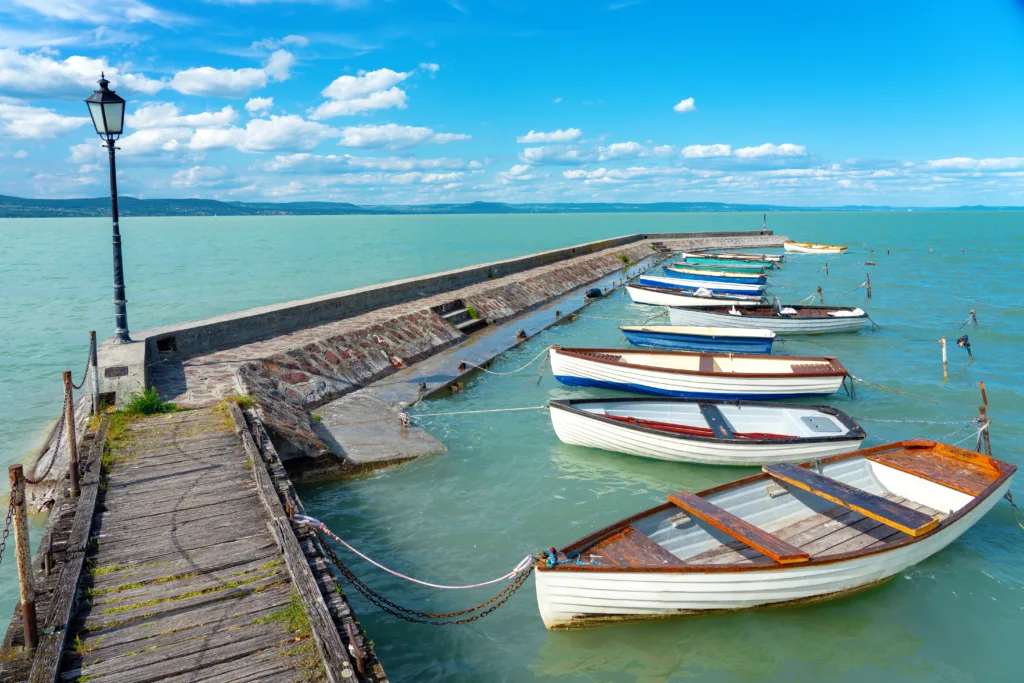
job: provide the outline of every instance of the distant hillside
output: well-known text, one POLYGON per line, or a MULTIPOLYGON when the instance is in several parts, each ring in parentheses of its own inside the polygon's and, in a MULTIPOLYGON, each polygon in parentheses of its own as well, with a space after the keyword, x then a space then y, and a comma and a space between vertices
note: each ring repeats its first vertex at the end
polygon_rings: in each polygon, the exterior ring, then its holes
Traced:
MULTIPOLYGON (((559 203, 509 204, 497 202, 475 202, 464 204, 400 205, 361 205, 331 202, 227 202, 205 199, 140 199, 124 196, 119 198, 120 216, 244 216, 267 215, 354 215, 575 213, 680 212, 847 211, 905 211, 911 209, 882 206, 805 207, 707 202, 607 203, 559 203)), ((101 217, 110 215, 110 197, 71 199, 31 199, 0 195, 0 218, 25 217, 101 217)), ((920 210, 990 210, 1018 208, 973 206, 947 209, 925 208, 920 210)))

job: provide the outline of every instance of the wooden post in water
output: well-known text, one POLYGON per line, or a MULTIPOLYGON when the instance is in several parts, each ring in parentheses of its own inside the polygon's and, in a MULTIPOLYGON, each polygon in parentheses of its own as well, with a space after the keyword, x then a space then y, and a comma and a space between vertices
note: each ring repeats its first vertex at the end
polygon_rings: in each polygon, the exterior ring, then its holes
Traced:
POLYGON ((941 346, 942 358, 942 363, 944 379, 948 378, 947 351, 946 342, 946 338, 944 337, 939 340, 941 346))
POLYGON ((991 449, 989 431, 988 427, 990 423, 987 417, 987 408, 984 406, 979 407, 981 425, 986 428, 982 432, 985 454, 991 457, 991 449))
POLYGON ((21 464, 9 466, 9 476, 11 492, 11 502, 16 545, 16 555, 25 646, 26 651, 34 651, 38 643, 38 631, 34 590, 32 585, 31 568, 31 551, 29 541, 27 517, 27 507, 25 497, 25 478, 21 464))
POLYGON ((826 277, 829 273, 828 262, 826 261, 824 265, 825 265, 825 271, 826 277))
POLYGON ((821 305, 824 305, 822 288, 823 287, 819 286, 817 288, 817 293, 819 297, 819 301, 821 305))
POLYGON ((98 415, 100 411, 98 371, 98 358, 96 332, 90 330, 90 360, 89 362, 91 374, 91 380, 90 385, 92 397, 92 414, 98 415))
POLYGON ((870 278, 870 274, 866 274, 866 282, 867 298, 870 299, 872 298, 872 294, 870 278))
MULTIPOLYGON (((80 493, 77 446, 75 430, 75 421, 72 380, 70 371, 64 371, 63 375, 64 393, 65 439, 68 450, 68 464, 70 479, 70 497, 78 497, 80 493)), ((55 452, 54 457, 58 456, 55 452)))
POLYGON ((984 405, 987 406, 987 397, 985 389, 984 382, 980 380, 979 385, 984 405))

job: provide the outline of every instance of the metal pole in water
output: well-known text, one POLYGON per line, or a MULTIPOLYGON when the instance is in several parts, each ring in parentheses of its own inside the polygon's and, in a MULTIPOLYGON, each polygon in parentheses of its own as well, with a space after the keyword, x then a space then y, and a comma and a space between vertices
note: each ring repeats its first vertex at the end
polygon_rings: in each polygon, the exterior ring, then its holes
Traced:
POLYGON ((826 277, 829 273, 828 262, 826 261, 824 265, 825 265, 825 271, 826 277))
POLYGON ((98 415, 100 411, 98 375, 98 359, 96 331, 90 331, 90 356, 91 378, 92 408, 92 414, 98 415))
POLYGON ((70 497, 78 497, 80 494, 77 447, 75 431, 75 420, 71 371, 64 371, 63 376, 64 390, 65 440, 68 450, 68 463, 70 479, 70 497))
POLYGON ((870 299, 872 298, 872 294, 870 278, 870 274, 866 274, 866 280, 867 298, 870 299))
POLYGON ((942 363, 944 379, 948 378, 947 351, 946 340, 945 336, 939 340, 941 346, 942 356, 942 363))
POLYGON ((25 493, 25 479, 22 465, 11 465, 9 469, 16 547, 16 555, 25 645, 26 651, 34 651, 38 643, 38 630, 36 614, 35 596, 31 574, 31 552, 30 548, 25 493))

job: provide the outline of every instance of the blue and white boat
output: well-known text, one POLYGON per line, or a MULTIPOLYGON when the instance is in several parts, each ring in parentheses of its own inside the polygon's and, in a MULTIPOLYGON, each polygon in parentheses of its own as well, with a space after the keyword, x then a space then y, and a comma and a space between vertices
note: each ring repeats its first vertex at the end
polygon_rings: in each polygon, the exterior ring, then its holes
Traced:
POLYGON ((742 306, 757 306, 764 305, 765 301, 761 295, 748 295, 726 294, 711 291, 703 288, 697 289, 662 288, 636 284, 627 285, 626 290, 633 302, 639 304, 653 305, 674 307, 678 306, 689 307, 718 307, 723 305, 742 306))
POLYGON ((690 268, 681 268, 677 266, 668 266, 663 268, 665 276, 670 277, 689 279, 697 279, 723 283, 746 284, 763 284, 767 282, 766 276, 762 274, 752 274, 730 273, 725 271, 717 270, 690 268))
POLYGON ((642 326, 620 326, 620 329, 631 344, 648 347, 694 351, 729 352, 751 354, 770 354, 776 333, 766 329, 748 329, 683 326, 642 326))
POLYGON ((763 284, 753 283, 748 284, 715 282, 707 280, 673 277, 665 277, 646 275, 641 275, 639 284, 655 287, 674 289, 696 290, 702 288, 721 294, 737 294, 758 295, 762 293, 767 286, 763 284))

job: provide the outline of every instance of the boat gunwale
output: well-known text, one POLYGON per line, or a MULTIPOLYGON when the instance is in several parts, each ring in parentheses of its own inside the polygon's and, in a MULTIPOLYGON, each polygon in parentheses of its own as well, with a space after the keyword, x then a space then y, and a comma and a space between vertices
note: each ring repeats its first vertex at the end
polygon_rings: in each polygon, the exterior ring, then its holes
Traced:
POLYGON ((768 281, 766 274, 742 273, 729 273, 719 269, 707 268, 685 268, 673 266, 666 266, 662 268, 665 271, 701 277, 733 278, 743 281, 750 280, 754 280, 759 283, 768 281))
MULTIPOLYGON (((909 536, 877 547, 811 559, 796 566, 778 563, 739 565, 687 565, 667 567, 642 566, 638 567, 623 567, 592 565, 558 564, 548 568, 539 554, 536 571, 548 571, 606 573, 667 573, 676 574, 790 570, 827 565, 871 556, 899 549, 911 544, 922 542, 954 525, 986 500, 1017 471, 1016 465, 955 446, 921 438, 914 438, 820 459, 818 463, 827 464, 855 457, 865 457, 894 450, 929 449, 943 459, 956 460, 958 454, 972 454, 969 460, 976 461, 978 455, 985 459, 1000 475, 968 503, 942 520, 930 531, 917 537, 909 536)), ((563 555, 582 552, 638 520, 669 509, 679 509, 672 502, 665 502, 600 529, 560 549, 563 555)), ((767 473, 760 473, 695 492, 702 497, 771 478, 767 473)), ((810 468, 813 463, 804 463, 797 466, 810 468)))
POLYGON ((863 440, 867 435, 863 428, 849 416, 834 407, 776 402, 739 400, 729 401, 664 397, 651 397, 650 402, 681 403, 748 406, 808 409, 831 415, 840 421, 848 429, 845 434, 837 436, 793 437, 782 439, 725 439, 715 436, 690 435, 664 431, 636 424, 615 420, 575 407, 573 403, 606 403, 630 401, 648 402, 647 398, 639 399, 605 398, 595 399, 553 399, 548 401, 549 409, 556 409, 594 419, 609 425, 622 427, 645 433, 676 438, 681 440, 720 444, 731 443, 746 445, 794 445, 806 443, 834 443, 863 440))
POLYGON ((726 327, 718 328, 711 326, 650 325, 620 325, 618 330, 633 332, 648 332, 654 334, 663 334, 681 336, 690 336, 714 339, 742 339, 773 340, 777 338, 777 333, 766 328, 734 328, 726 327), (713 334, 700 334, 689 332, 670 332, 669 329, 703 329, 718 330, 713 334), (753 333, 763 333, 758 335, 753 333))
MULTIPOLYGON (((799 316, 773 316, 779 319, 786 320, 842 320, 868 318, 868 313, 862 309, 862 315, 839 316, 811 317, 803 318, 799 316)), ((785 305, 785 307, 794 309, 798 311, 803 310, 842 311, 853 311, 860 307, 825 306, 805 305, 785 305)), ((721 315, 735 315, 730 312, 732 308, 730 305, 703 307, 700 312, 721 315)), ((738 310, 741 316, 749 318, 767 318, 771 316, 755 316, 745 314, 741 311, 750 311, 762 308, 773 308, 768 304, 758 306, 750 306, 738 310)), ((687 308, 685 307, 673 307, 677 308, 687 308)))
MULTIPOLYGON (((714 293, 710 296, 696 295, 697 288, 680 288, 659 287, 651 285, 646 285, 638 282, 628 284, 627 289, 632 288, 636 288, 657 293, 708 300, 736 301, 743 302, 754 300, 764 302, 766 298, 762 295, 742 294, 716 294, 714 293)), ((760 305, 768 305, 763 303, 760 305)))
POLYGON ((821 377, 849 377, 849 372, 835 356, 767 356, 763 354, 754 354, 651 349, 642 351, 638 350, 615 348, 583 348, 577 347, 567 348, 552 344, 550 350, 556 353, 561 353, 582 360, 600 363, 617 367, 627 367, 650 371, 706 377, 755 378, 773 379, 792 377, 808 378, 821 377), (587 355, 593 353, 619 355, 643 354, 648 355, 668 355, 717 356, 764 361, 768 359, 775 361, 808 361, 827 362, 832 369, 827 371, 776 373, 750 373, 705 371, 676 368, 667 368, 623 362, 622 360, 614 361, 587 355))

